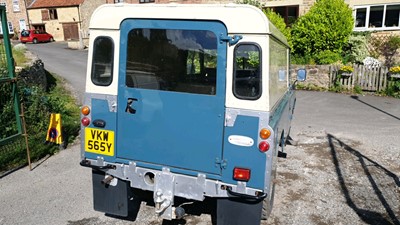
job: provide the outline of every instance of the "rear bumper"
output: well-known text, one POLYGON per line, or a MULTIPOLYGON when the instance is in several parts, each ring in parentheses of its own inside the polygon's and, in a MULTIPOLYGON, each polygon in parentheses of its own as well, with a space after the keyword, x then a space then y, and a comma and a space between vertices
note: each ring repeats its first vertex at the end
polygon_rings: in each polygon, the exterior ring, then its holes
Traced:
POLYGON ((108 163, 100 158, 96 160, 86 159, 81 162, 81 166, 86 166, 94 169, 103 171, 107 174, 125 181, 129 181, 131 187, 143 190, 158 192, 169 193, 169 195, 182 197, 188 199, 203 201, 205 197, 216 197, 220 198, 229 197, 237 197, 261 200, 266 197, 262 190, 251 188, 246 186, 246 182, 241 182, 239 181, 235 184, 224 183, 217 180, 207 179, 205 174, 199 173, 197 177, 184 175, 170 172, 169 168, 164 167, 162 171, 139 167, 134 162, 130 162, 129 165, 124 164, 108 163))

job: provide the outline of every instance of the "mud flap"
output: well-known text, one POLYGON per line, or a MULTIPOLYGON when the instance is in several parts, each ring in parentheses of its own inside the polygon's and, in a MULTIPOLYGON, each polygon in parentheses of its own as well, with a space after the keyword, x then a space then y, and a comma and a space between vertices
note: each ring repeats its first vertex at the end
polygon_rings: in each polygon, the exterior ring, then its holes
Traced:
POLYGON ((103 184, 102 181, 105 177, 104 173, 96 170, 92 170, 93 193, 94 209, 98 211, 117 216, 128 217, 129 209, 129 200, 132 195, 129 183, 127 181, 119 180, 118 181, 116 186, 109 185, 107 184, 103 184))
POLYGON ((242 200, 239 198, 226 198, 222 199, 217 199, 216 225, 260 225, 261 219, 263 200, 258 200, 250 201, 242 200))

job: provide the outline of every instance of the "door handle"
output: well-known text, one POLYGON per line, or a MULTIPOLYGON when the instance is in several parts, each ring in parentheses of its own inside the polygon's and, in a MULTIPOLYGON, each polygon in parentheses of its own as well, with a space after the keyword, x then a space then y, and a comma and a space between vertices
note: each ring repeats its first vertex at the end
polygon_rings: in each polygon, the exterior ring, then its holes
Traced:
POLYGON ((138 101, 138 99, 132 98, 128 98, 127 102, 127 106, 126 107, 125 112, 127 112, 131 114, 135 114, 136 113, 136 109, 133 108, 133 102, 138 101))

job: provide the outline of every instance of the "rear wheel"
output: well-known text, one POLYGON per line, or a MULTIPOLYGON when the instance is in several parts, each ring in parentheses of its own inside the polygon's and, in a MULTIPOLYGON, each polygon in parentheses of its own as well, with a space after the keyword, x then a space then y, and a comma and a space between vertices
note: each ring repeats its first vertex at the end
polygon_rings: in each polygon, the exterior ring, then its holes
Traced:
POLYGON ((269 198, 265 198, 263 201, 262 213, 261 218, 263 220, 267 220, 272 210, 271 204, 269 198))
POLYGON ((35 37, 33 40, 34 45, 35 44, 39 43, 38 42, 38 41, 35 37))

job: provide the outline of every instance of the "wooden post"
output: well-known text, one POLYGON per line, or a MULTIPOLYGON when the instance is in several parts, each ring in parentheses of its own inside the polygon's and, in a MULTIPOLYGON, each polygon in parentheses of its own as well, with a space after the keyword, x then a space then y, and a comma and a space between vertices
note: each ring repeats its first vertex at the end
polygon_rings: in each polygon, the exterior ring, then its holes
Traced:
POLYGON ((26 130, 26 126, 24 112, 24 106, 22 102, 21 104, 21 116, 20 114, 23 130, 23 134, 22 134, 25 138, 26 147, 27 153, 27 158, 30 172, 32 170, 30 154, 29 146, 28 141, 28 135, 26 130))

